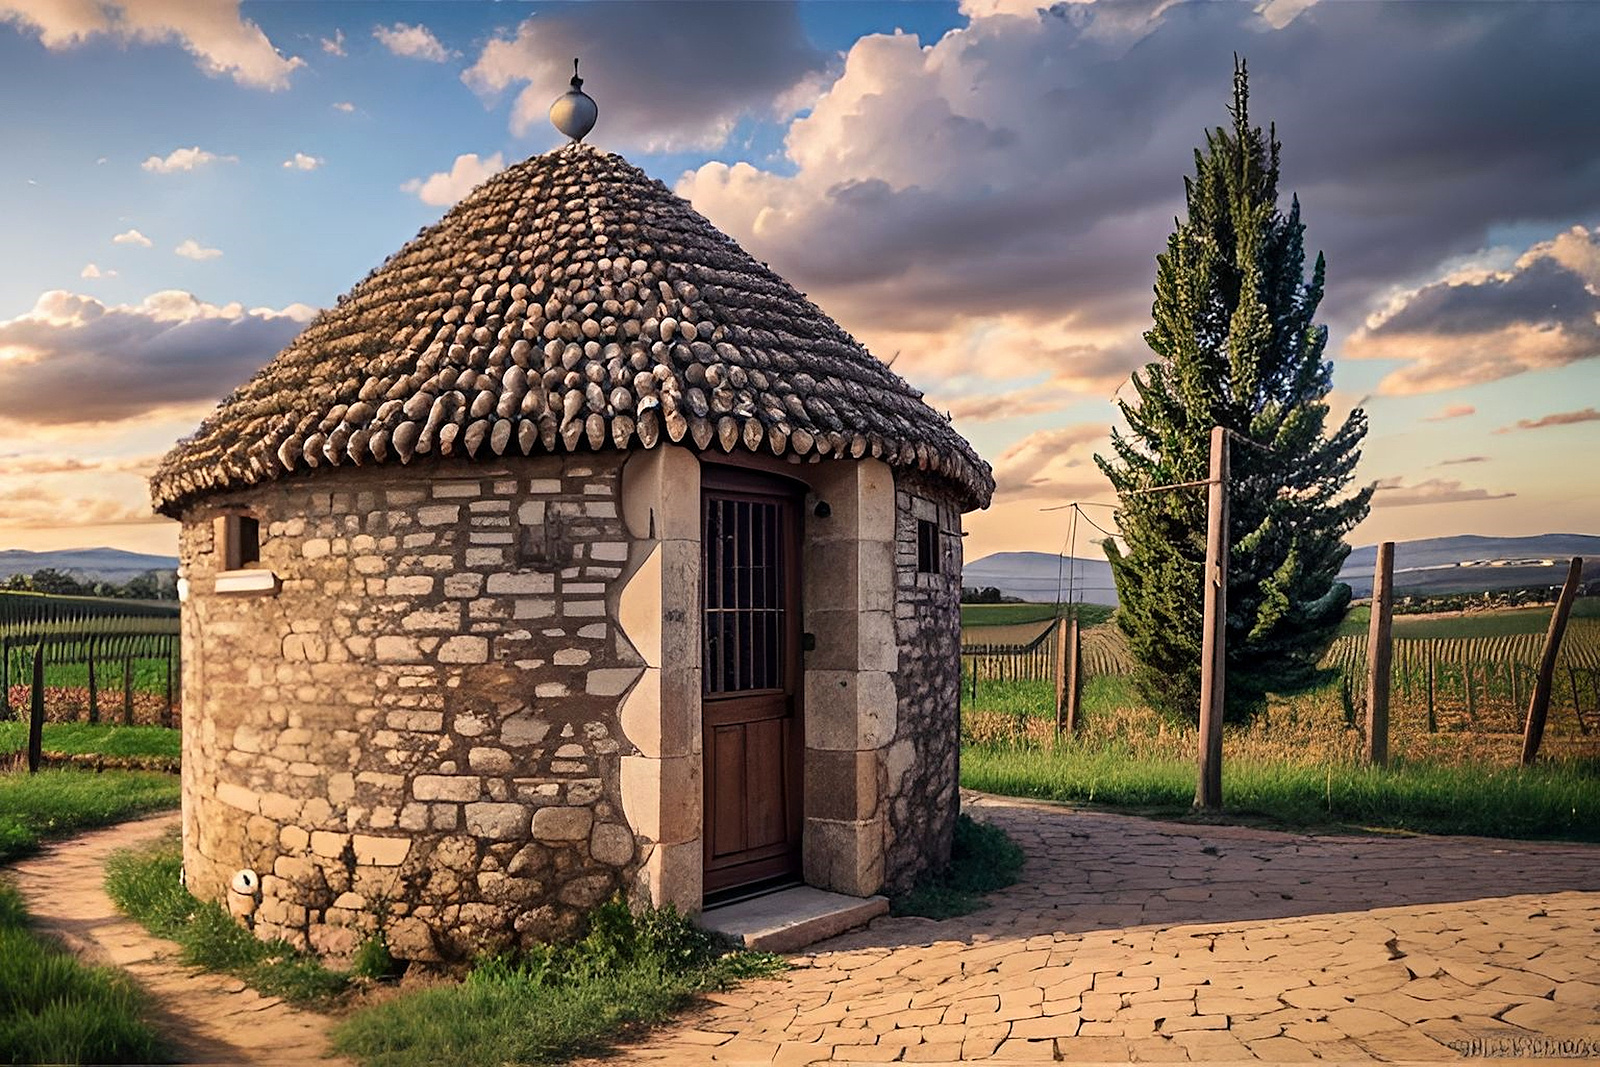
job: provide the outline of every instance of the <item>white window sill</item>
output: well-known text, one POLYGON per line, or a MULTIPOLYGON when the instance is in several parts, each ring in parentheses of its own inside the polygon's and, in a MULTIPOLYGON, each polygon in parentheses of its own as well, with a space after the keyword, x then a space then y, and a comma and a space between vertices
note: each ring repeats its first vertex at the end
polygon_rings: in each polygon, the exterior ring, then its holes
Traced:
POLYGON ((220 594, 257 594, 276 595, 281 588, 281 582, 273 571, 261 569, 240 569, 236 570, 218 572, 215 577, 214 592, 220 594))

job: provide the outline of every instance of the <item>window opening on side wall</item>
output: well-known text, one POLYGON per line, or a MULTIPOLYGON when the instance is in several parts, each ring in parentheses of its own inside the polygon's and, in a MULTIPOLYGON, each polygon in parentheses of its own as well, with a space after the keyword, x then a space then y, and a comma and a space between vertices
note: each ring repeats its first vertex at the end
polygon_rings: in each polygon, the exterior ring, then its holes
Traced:
POLYGON ((233 513, 220 516, 216 523, 219 536, 219 554, 223 570, 236 570, 245 568, 260 562, 260 526, 258 518, 242 513, 233 513))
POLYGON ((932 520, 918 520, 917 533, 918 563, 917 569, 919 573, 940 574, 939 543, 939 533, 937 523, 932 520))

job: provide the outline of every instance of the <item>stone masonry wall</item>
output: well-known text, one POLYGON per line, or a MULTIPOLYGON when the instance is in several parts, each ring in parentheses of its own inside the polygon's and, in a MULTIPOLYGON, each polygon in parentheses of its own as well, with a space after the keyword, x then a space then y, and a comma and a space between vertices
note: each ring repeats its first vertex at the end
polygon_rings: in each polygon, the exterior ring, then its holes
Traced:
POLYGON ((501 466, 422 462, 404 470, 329 470, 210 500, 184 517, 180 568, 189 590, 184 610, 184 857, 191 890, 251 914, 254 930, 330 954, 345 954, 382 918, 396 956, 443 959, 499 944, 559 937, 572 931, 587 908, 632 885, 640 844, 622 816, 617 766, 629 746, 618 730, 618 705, 644 665, 615 625, 617 597, 629 576, 630 539, 618 513, 621 455, 509 459, 501 466), (213 519, 231 508, 246 508, 261 521, 261 568, 282 579, 278 592, 217 593, 213 519), (227 891, 231 876, 245 866, 260 874, 258 903, 227 891))
POLYGON ((895 520, 895 632, 898 648, 896 733, 885 754, 887 818, 884 867, 886 890, 896 892, 908 889, 918 876, 949 861, 958 806, 961 567, 963 560, 960 510, 938 483, 897 472, 895 520), (934 520, 939 530, 938 573, 918 572, 918 520, 934 520))

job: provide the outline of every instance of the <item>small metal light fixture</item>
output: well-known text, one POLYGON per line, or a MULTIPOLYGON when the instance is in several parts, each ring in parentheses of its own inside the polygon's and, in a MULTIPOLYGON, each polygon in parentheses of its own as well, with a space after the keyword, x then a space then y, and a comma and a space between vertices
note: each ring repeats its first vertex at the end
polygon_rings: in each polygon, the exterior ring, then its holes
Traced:
POLYGON ((597 120, 598 108, 594 100, 582 91, 583 80, 577 73, 579 60, 575 58, 570 90, 555 100, 549 110, 549 118, 558 131, 577 143, 592 130, 597 120))
POLYGON ((831 507, 828 502, 819 500, 812 511, 817 518, 824 519, 831 517, 831 507))

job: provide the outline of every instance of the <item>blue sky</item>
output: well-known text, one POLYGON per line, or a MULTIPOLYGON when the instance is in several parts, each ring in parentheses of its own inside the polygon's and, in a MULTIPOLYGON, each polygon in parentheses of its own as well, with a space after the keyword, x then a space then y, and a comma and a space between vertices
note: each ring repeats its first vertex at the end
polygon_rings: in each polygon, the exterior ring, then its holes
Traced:
POLYGON ((953 416, 996 470, 1001 490, 990 512, 969 517, 969 554, 1059 545, 1062 501, 1107 498, 1090 457, 1105 446, 1114 395, 1141 362, 1154 267, 1205 128, 1225 121, 1233 52, 1251 60, 1254 119, 1278 123, 1285 191, 1301 195, 1309 250, 1326 249, 1336 414, 1363 402, 1373 424, 1359 476, 1385 485, 1357 541, 1464 533, 1600 532, 1600 491, 1565 460, 1600 447, 1600 112, 1600 77, 1584 44, 1600 37, 1600 11, 1582 4, 1082 3, 1041 10, 1030 2, 741 4, 139 4, 0 0, 0 204, 0 496, 0 548, 95 544, 171 552, 174 526, 150 516, 142 480, 154 458, 325 307, 495 168, 556 145, 543 115, 579 55, 602 116, 591 140, 644 166, 799 287, 953 416))

